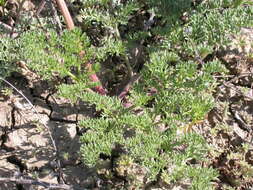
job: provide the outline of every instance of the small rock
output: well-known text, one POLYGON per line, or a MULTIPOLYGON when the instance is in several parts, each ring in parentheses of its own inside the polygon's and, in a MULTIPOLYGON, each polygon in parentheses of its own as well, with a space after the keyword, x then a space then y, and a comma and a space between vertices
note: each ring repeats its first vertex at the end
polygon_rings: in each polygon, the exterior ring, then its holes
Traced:
POLYGON ((68 133, 70 138, 73 139, 75 138, 73 137, 75 137, 77 133, 76 126, 75 124, 69 124, 66 129, 68 133))
POLYGON ((5 144, 7 147, 17 149, 17 148, 21 148, 24 145, 28 143, 28 141, 27 132, 23 129, 19 129, 12 131, 9 133, 8 134, 8 138, 6 143, 5 144))
POLYGON ((48 139, 45 138, 40 135, 34 135, 30 137, 29 140, 31 143, 37 147, 43 147, 44 146, 45 147, 48 143, 48 139))
MULTIPOLYGON (((4 158, 0 156, 0 176, 3 177, 12 177, 16 171, 17 173, 19 172, 19 168, 15 165, 10 163, 4 158)), ((12 190, 16 189, 16 184, 12 182, 10 183, 5 183, 1 182, 0 185, 0 189, 3 190, 12 190)))

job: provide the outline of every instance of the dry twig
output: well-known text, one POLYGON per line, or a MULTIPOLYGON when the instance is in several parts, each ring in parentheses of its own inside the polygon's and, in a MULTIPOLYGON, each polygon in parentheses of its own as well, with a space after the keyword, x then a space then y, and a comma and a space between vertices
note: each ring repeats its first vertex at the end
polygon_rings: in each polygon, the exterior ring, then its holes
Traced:
POLYGON ((60 9, 62 14, 64 18, 68 29, 70 30, 74 29, 74 24, 71 16, 64 0, 56 0, 57 3, 59 8, 60 9))

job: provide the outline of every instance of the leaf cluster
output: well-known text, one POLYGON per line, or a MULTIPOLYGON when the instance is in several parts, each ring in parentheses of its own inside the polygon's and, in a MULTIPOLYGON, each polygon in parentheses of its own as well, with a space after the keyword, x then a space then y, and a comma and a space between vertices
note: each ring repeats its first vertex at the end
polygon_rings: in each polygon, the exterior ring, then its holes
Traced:
POLYGON ((72 31, 65 31, 60 39, 58 35, 55 31, 50 31, 46 34, 42 31, 33 31, 25 33, 19 38, 19 42, 21 46, 19 50, 20 59, 24 60, 32 69, 36 71, 44 77, 42 78, 49 79, 58 76, 62 78, 66 76, 72 77, 75 81, 82 80, 86 71, 84 63, 91 57, 90 52, 88 48, 90 46, 88 38, 83 34, 82 35, 80 30, 77 29, 72 31), (80 52, 85 52, 81 56, 80 52))

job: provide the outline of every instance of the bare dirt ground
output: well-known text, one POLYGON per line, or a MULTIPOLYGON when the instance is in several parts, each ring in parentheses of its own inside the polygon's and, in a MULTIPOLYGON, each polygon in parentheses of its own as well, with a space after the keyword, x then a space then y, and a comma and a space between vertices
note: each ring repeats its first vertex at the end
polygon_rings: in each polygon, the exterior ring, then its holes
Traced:
MULTIPOLYGON (((18 73, 15 73, 7 80, 17 87, 33 104, 38 113, 35 113, 27 101, 16 92, 11 93, 9 96, 1 95, 0 106, 0 141, 1 145, 0 164, 0 176, 10 177, 23 175, 32 177, 42 181, 54 184, 58 184, 59 180, 59 172, 62 177, 67 183, 72 185, 76 188, 91 188, 94 186, 92 178, 95 177, 92 169, 85 168, 81 163, 78 153, 80 145, 77 124, 77 119, 83 118, 88 116, 92 116, 92 109, 83 104, 83 106, 74 106, 67 100, 57 98, 48 90, 46 82, 33 83, 31 88, 31 81, 18 73), (60 155, 56 155, 50 136, 51 134, 60 155), (61 170, 57 172, 56 158, 60 158, 61 170)), ((21 189, 14 183, 0 183, 0 189, 21 189)), ((44 189, 34 185, 31 189, 44 189)), ((22 187, 28 190, 28 185, 22 187)))

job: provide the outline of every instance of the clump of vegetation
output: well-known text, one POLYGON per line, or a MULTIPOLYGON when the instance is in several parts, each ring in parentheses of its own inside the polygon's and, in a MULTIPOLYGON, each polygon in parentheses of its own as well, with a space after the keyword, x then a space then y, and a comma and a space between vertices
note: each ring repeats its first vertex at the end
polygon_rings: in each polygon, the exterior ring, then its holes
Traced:
MULTIPOLYGON (((57 79, 61 81, 59 87, 59 95, 70 99, 75 103, 81 100, 96 106, 96 110, 100 114, 95 118, 89 118, 79 122, 79 126, 87 129, 80 139, 82 144, 80 154, 85 164, 91 167, 99 167, 103 161, 108 161, 110 166, 104 174, 106 178, 112 180, 116 177, 126 180, 126 187, 134 187, 141 188, 153 181, 159 181, 167 185, 189 182, 189 189, 212 189, 212 181, 217 178, 217 173, 214 169, 200 166, 208 151, 208 147, 202 137, 191 131, 189 127, 203 119, 214 106, 212 94, 218 83, 213 75, 218 73, 222 75, 226 70, 216 57, 216 51, 229 43, 228 35, 236 32, 243 26, 252 25, 252 14, 253 8, 244 3, 238 4, 239 1, 217 1, 213 0, 200 2, 187 0, 176 1, 172 0, 148 1, 134 0, 124 1, 106 1, 87 0, 79 2, 83 5, 79 14, 82 22, 80 28, 72 31, 65 31, 59 38, 58 33, 50 29, 46 34, 43 30, 27 31, 13 42, 8 39, 1 40, 0 61, 7 63, 4 67, 10 66, 12 62, 19 60, 25 61, 29 67, 48 80, 57 79), (106 67, 106 73, 113 74, 111 78, 107 76, 105 86, 112 94, 104 96, 86 90, 98 84, 91 83, 89 79, 90 71, 86 67, 88 63, 93 63, 93 72, 104 72, 100 68, 106 67), (125 106, 113 88, 119 88, 120 83, 130 81, 134 73, 140 74, 140 79, 132 87, 128 95, 124 100, 131 106, 125 106), (135 60, 139 58, 130 52, 134 50, 143 52, 145 59, 135 60), (71 78, 70 82, 64 84, 64 78, 71 78), (117 83, 114 87, 109 83, 117 83), (193 159, 195 164, 189 164, 193 159)), ((10 68, 1 71, 7 73, 10 68)))

